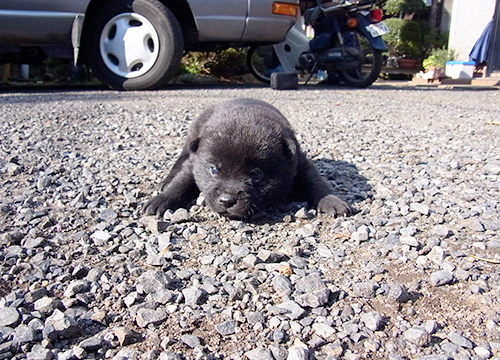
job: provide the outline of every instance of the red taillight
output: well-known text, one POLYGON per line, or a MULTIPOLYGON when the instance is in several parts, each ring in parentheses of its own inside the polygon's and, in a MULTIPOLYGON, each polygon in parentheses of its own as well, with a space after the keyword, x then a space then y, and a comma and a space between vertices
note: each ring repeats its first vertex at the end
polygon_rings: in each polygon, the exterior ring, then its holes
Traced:
POLYGON ((372 21, 373 23, 377 23, 381 21, 382 21, 382 10, 380 9, 374 9, 370 11, 371 22, 372 21))

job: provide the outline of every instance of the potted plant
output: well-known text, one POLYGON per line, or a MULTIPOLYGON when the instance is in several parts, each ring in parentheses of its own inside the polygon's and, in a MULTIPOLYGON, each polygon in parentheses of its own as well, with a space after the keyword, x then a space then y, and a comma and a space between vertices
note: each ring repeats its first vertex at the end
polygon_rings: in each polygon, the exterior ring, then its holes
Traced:
POLYGON ((436 48, 431 50, 430 54, 427 58, 423 60, 423 66, 426 73, 432 72, 432 78, 437 79, 445 77, 445 67, 447 62, 455 60, 456 55, 455 50, 444 47, 442 48, 436 48))
POLYGON ((390 56, 394 56, 397 58, 398 66, 404 68, 416 68, 424 56, 423 35, 420 23, 416 21, 397 18, 389 18, 384 21, 390 29, 390 33, 382 35, 384 40, 388 46, 390 52, 390 56))
POLYGON ((414 14, 419 12, 423 10, 425 6, 422 0, 387 0, 384 5, 383 9, 386 14, 396 16, 400 18, 403 18, 411 20, 414 14))

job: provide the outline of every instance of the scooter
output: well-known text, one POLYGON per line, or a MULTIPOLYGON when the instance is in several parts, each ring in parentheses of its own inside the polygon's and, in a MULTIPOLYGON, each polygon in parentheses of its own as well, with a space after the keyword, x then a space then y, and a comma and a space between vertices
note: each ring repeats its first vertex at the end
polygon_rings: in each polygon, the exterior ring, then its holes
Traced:
POLYGON ((325 83, 344 83, 349 86, 363 88, 370 86, 379 76, 383 62, 382 53, 388 50, 381 36, 389 31, 388 27, 382 21, 382 11, 374 6, 379 0, 360 0, 356 1, 342 0, 331 1, 326 3, 317 0, 317 6, 305 10, 302 19, 291 28, 284 42, 272 45, 266 45, 251 47, 247 54, 247 64, 251 72, 256 78, 265 83, 269 83, 272 72, 305 72, 310 74, 306 82, 315 74, 319 72, 327 74, 325 83), (314 29, 314 35, 312 39, 308 37, 303 29, 302 24, 309 25, 314 29))

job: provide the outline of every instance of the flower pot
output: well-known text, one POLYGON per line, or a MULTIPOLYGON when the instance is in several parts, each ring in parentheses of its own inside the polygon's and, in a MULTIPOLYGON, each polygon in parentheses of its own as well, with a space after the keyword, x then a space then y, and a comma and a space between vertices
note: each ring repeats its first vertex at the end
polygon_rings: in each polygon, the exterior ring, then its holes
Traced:
POLYGON ((403 58, 401 58, 397 60, 398 64, 398 67, 403 68, 413 68, 417 67, 418 61, 417 59, 403 58))
POLYGON ((446 77, 445 70, 445 68, 432 65, 426 67, 425 70, 424 78, 430 80, 438 80, 446 77))

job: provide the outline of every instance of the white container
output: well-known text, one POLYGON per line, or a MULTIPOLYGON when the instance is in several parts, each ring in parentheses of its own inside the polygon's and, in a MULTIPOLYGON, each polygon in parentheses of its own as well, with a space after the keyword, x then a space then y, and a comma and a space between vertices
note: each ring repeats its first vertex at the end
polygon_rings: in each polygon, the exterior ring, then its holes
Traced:
POLYGON ((475 65, 475 62, 471 61, 448 61, 446 64, 446 76, 450 77, 454 79, 472 79, 475 65))

